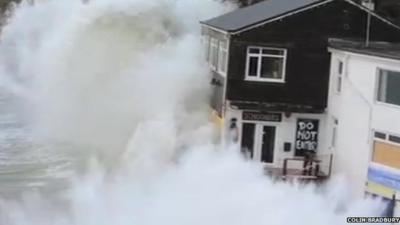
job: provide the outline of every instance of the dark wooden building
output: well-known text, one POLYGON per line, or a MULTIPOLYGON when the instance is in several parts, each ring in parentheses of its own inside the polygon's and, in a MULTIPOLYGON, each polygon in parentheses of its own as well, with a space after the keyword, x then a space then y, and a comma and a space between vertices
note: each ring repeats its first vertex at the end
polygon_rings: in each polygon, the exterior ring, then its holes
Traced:
POLYGON ((211 105, 218 117, 224 121, 224 136, 240 142, 244 150, 253 158, 274 167, 281 167, 285 158, 300 156, 310 152, 325 153, 323 148, 325 139, 322 133, 327 119, 325 113, 327 99, 330 63, 330 55, 327 48, 329 38, 351 39, 363 41, 367 44, 371 41, 380 41, 395 42, 400 41, 400 27, 375 13, 372 9, 349 0, 267 0, 200 23, 206 52, 206 56, 213 74, 212 82, 213 90, 211 105))

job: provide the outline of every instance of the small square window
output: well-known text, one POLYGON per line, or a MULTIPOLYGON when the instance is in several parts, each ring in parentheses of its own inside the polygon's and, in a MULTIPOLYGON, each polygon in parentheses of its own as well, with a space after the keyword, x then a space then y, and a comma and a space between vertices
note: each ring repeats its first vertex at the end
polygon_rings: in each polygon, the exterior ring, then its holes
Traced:
POLYGON ((276 56, 274 55, 278 56, 280 55, 282 56, 284 55, 284 51, 283 50, 275 49, 263 49, 262 52, 262 54, 272 55, 276 56))
POLYGON ((254 54, 259 54, 260 53, 260 49, 258 48, 249 48, 249 53, 254 54))
POLYGON ((392 135, 389 136, 389 141, 400 144, 400 137, 392 135))
POLYGON ((375 132, 374 134, 375 138, 382 139, 382 140, 386 140, 386 134, 384 133, 379 132, 375 132))

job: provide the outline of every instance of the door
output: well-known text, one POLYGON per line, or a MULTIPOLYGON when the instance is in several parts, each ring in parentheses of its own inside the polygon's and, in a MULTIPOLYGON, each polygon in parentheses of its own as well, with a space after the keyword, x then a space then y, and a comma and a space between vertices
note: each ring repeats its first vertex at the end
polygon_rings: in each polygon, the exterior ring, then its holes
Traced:
POLYGON ((243 123, 242 130, 242 135, 241 144, 242 152, 252 159, 261 162, 270 164, 274 163, 276 128, 275 126, 267 126, 262 124, 248 123, 243 123))
POLYGON ((276 128, 271 126, 263 126, 262 136, 261 151, 261 161, 265 163, 270 163, 271 165, 274 161, 274 154, 275 142, 276 128))
POLYGON ((256 125, 253 123, 243 123, 242 134, 241 151, 249 157, 252 158, 254 157, 254 151, 255 135, 256 125))

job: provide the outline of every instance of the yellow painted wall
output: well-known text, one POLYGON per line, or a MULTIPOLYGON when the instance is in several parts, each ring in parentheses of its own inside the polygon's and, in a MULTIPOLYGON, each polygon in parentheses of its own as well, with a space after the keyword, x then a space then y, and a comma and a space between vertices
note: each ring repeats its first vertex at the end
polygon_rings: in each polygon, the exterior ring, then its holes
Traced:
POLYGON ((380 164, 398 169, 400 169, 400 146, 395 145, 387 143, 376 141, 375 141, 374 146, 374 150, 373 159, 372 161, 380 164))
POLYGON ((211 118, 213 123, 220 129, 222 130, 224 126, 224 119, 220 117, 219 117, 217 112, 213 111, 212 114, 212 118, 211 118))
POLYGON ((369 181, 368 183, 367 181, 366 191, 370 193, 374 194, 387 198, 391 199, 396 192, 396 191, 392 189, 379 184, 374 183, 369 181))

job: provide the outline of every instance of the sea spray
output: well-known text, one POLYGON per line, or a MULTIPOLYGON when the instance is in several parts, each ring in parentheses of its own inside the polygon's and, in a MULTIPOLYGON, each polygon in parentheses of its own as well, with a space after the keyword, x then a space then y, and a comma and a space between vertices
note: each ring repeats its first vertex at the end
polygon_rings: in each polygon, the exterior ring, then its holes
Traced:
MULTIPOLYGON (((18 7, 4 29, 0 49, 0 62, 3 79, 8 81, 3 87, 11 95, 16 96, 31 138, 47 146, 49 158, 66 151, 73 151, 73 156, 87 158, 88 166, 85 170, 76 169, 68 178, 68 184, 60 190, 43 194, 31 192, 14 199, 0 200, 0 224, 17 225, 92 225, 163 224, 186 225, 257 224, 280 225, 288 224, 313 225, 328 224, 337 225, 346 223, 345 216, 378 215, 382 208, 379 203, 368 200, 343 201, 344 192, 333 183, 321 190, 313 186, 276 182, 265 176, 261 164, 247 161, 240 155, 238 146, 222 146, 212 142, 213 130, 207 119, 209 114, 208 103, 209 72, 202 58, 199 20, 209 18, 230 10, 233 6, 209 0, 93 0, 86 4, 76 1, 52 0, 33 5, 23 4, 18 7)), ((60 172, 47 164, 51 176, 58 176, 60 172)), ((29 152, 35 150, 36 144, 22 149, 29 152)))

